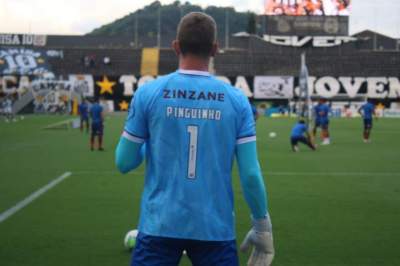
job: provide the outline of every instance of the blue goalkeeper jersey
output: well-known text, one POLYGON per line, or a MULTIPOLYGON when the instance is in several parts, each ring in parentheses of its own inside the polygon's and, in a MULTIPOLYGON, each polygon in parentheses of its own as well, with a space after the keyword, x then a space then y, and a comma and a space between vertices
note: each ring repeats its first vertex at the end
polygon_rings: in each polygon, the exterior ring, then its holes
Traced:
POLYGON ((135 94, 131 104, 123 135, 130 140, 138 143, 146 142, 146 165, 144 190, 142 194, 139 231, 151 235, 156 236, 213 241, 235 240, 234 206, 231 174, 236 145, 255 141, 255 124, 251 108, 247 98, 240 90, 218 80, 207 72, 182 70, 170 74, 159 78, 140 87, 135 94))

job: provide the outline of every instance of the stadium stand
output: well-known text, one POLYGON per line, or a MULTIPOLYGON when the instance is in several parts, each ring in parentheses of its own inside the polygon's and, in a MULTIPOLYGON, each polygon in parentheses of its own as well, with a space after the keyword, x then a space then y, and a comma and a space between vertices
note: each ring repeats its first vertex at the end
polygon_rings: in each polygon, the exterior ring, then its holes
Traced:
MULTIPOLYGON (((288 36, 274 41, 274 36, 259 36, 242 33, 231 36, 229 48, 221 47, 213 63, 216 75, 228 77, 232 80, 239 76, 244 76, 249 84, 250 90, 253 91, 253 76, 292 76, 296 87, 300 66, 300 54, 306 52, 310 76, 321 77, 385 77, 399 77, 400 59, 400 41, 371 31, 364 31, 354 35, 337 39, 333 37, 327 41, 321 37, 310 37, 288 36)), ((142 45, 148 41, 149 48, 154 47, 154 38, 142 38, 139 44, 135 44, 132 38, 125 37, 87 36, 62 36, 50 35, 45 37, 39 45, 11 45, 0 45, 0 52, 5 51, 4 55, 20 50, 25 61, 21 64, 31 64, 28 57, 40 51, 41 55, 35 65, 46 65, 56 79, 64 80, 73 75, 88 75, 93 77, 93 89, 89 89, 93 96, 102 94, 108 100, 113 102, 116 111, 121 101, 129 101, 133 93, 126 89, 127 82, 134 82, 134 90, 143 74, 162 75, 178 69, 178 61, 174 51, 168 47, 169 41, 160 42, 165 47, 154 49, 148 49, 142 45), (113 91, 106 92, 99 86, 106 76, 112 83, 113 91), (132 77, 121 79, 121 76, 131 75, 132 77)), ((24 73, 25 68, 7 69, 8 58, 4 56, 0 60, 0 82, 3 76, 14 76, 17 81, 20 76, 28 74, 31 80, 44 77, 43 70, 24 73)), ((388 78, 385 86, 386 94, 382 94, 382 98, 391 96, 390 102, 397 101, 400 97, 395 80, 390 91, 388 78)), ((15 81, 2 79, 0 87, 15 86, 15 81)), ((366 94, 365 86, 359 90, 366 94)), ((346 92, 341 86, 340 93, 346 92)))
MULTIPOLYGON (((314 75, 329 75, 333 76, 346 75, 398 75, 398 68, 400 64, 400 40, 390 38, 386 36, 369 31, 364 31, 354 35, 357 41, 342 44, 335 47, 314 47, 308 44, 302 47, 294 47, 271 44, 258 37, 253 36, 239 37, 231 37, 229 49, 221 49, 216 58, 215 63, 217 74, 228 76, 234 76, 241 75, 248 76, 269 74, 280 75, 297 75, 299 67, 299 57, 302 52, 307 52, 309 66, 314 75)), ((96 75, 117 75, 129 73, 139 75, 141 62, 142 50, 134 47, 134 43, 130 38, 124 37, 88 36, 61 36, 49 35, 45 46, 40 49, 62 49, 64 58, 53 58, 49 61, 56 75, 65 75, 73 73, 84 73, 96 75), (85 55, 93 58, 93 66, 86 66, 83 62, 85 55), (110 65, 104 64, 103 60, 106 56, 110 58, 110 65)), ((159 74, 166 74, 177 67, 177 60, 172 50, 168 48, 161 48, 159 56, 159 74)), ((2 48, 16 46, 0 46, 2 48)))

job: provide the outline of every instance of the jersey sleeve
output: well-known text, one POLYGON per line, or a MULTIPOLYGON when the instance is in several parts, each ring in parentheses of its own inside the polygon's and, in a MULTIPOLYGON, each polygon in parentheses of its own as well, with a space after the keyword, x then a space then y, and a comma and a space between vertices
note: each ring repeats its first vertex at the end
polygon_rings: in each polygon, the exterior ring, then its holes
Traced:
POLYGON ((239 115, 240 119, 239 120, 239 125, 237 135, 237 139, 236 144, 241 144, 251 142, 256 140, 255 122, 251 106, 250 104, 244 96, 241 100, 244 101, 243 105, 242 110, 239 115))
POLYGON ((123 136, 129 140, 138 143, 143 143, 147 139, 148 135, 148 128, 146 106, 146 100, 143 88, 138 89, 133 98, 130 105, 127 118, 124 129, 123 136))

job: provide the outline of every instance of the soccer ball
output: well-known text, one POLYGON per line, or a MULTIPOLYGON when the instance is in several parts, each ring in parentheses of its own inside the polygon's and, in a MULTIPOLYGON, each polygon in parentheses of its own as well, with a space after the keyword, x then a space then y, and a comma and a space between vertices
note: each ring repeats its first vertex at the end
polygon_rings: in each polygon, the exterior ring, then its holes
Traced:
POLYGON ((136 239, 138 234, 138 230, 136 229, 129 231, 126 235, 124 239, 124 245, 126 249, 130 250, 134 247, 136 243, 136 239))
POLYGON ((278 135, 274 132, 270 132, 269 135, 270 138, 274 138, 278 135))

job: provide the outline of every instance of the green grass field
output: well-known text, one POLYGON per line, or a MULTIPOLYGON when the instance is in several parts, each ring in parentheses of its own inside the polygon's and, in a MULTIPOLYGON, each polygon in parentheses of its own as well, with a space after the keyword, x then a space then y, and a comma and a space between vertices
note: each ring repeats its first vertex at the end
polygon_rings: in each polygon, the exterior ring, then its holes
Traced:
MULTIPOLYGON (((331 123, 332 145, 320 147, 315 153, 302 146, 300 153, 291 153, 289 145, 289 132, 294 120, 261 118, 257 123, 259 156, 269 195, 269 203, 274 229, 276 256, 274 264, 279 266, 326 265, 400 265, 400 120, 382 119, 375 123, 371 143, 363 144, 361 137, 361 119, 334 119, 331 123), (278 133, 276 138, 267 137, 270 131, 278 133)), ((0 224, 0 266, 27 265, 83 265, 129 265, 130 255, 123 247, 123 237, 128 230, 135 228, 138 219, 140 194, 143 186, 143 167, 127 175, 118 174, 114 166, 114 150, 124 123, 124 116, 117 116, 107 118, 105 129, 105 152, 90 152, 88 148, 88 135, 82 134, 77 130, 42 130, 45 126, 69 118, 58 116, 29 116, 17 123, 0 123, 0 215, 35 191, 66 172, 72 172, 71 176, 0 224)), ((237 219, 237 236, 239 242, 250 227, 249 212, 241 194, 237 171, 234 169, 234 179, 237 219)), ((248 254, 240 254, 241 265, 245 265, 248 254)), ((191 265, 185 258, 180 265, 191 265)))

